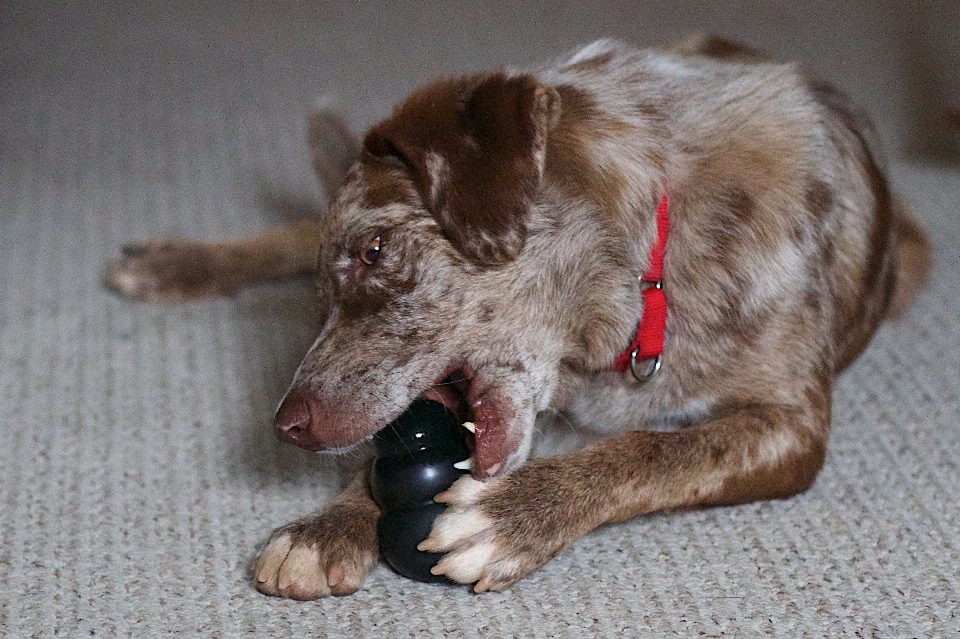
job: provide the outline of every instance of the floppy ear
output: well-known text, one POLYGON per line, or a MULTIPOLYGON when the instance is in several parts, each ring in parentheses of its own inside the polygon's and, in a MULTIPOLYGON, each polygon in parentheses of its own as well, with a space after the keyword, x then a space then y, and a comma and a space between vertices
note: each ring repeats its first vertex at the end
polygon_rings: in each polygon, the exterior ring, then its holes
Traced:
POLYGON ((547 135, 559 118, 559 97, 556 91, 529 75, 509 76, 504 73, 495 73, 439 82, 418 91, 387 120, 370 130, 365 141, 365 150, 377 157, 393 156, 410 170, 421 197, 445 234, 458 250, 470 260, 483 265, 499 265, 515 259, 525 243, 529 212, 541 185, 546 153, 547 135))

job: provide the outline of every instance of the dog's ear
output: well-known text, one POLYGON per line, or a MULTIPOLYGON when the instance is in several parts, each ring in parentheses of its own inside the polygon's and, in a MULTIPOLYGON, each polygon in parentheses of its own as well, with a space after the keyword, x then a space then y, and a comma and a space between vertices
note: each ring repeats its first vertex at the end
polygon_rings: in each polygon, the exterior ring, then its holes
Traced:
POLYGON ((473 262, 484 265, 499 265, 515 259, 525 243, 529 212, 542 182, 548 134, 559 118, 560 104, 557 92, 529 75, 509 76, 503 72, 440 82, 418 91, 387 120, 369 131, 364 144, 365 151, 376 157, 389 157, 397 160, 411 172, 421 197, 445 234, 459 251, 473 262))
POLYGON ((316 109, 309 113, 307 119, 307 138, 314 169, 328 197, 332 196, 339 187, 351 165, 358 159, 360 151, 359 140, 339 113, 329 106, 319 105, 316 109))

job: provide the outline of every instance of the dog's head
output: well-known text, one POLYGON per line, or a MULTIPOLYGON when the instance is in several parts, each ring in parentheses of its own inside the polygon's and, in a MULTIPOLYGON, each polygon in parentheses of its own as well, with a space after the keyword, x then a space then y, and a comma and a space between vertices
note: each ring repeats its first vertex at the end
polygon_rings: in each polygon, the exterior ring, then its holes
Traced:
MULTIPOLYGON (((558 121, 560 107, 557 93, 531 76, 495 73, 439 82, 418 91, 389 118, 366 133, 359 159, 351 168, 325 216, 317 279, 322 317, 321 335, 303 360, 274 423, 280 438, 313 450, 347 447, 373 434, 405 410, 417 396, 441 400, 463 420, 476 423, 474 476, 482 478, 517 467, 528 454, 536 413, 549 402, 567 337, 541 296, 550 294, 543 285, 542 264, 533 267, 528 251, 530 218, 542 188, 548 134, 558 121)), ((554 264, 552 279, 562 278, 554 264)))

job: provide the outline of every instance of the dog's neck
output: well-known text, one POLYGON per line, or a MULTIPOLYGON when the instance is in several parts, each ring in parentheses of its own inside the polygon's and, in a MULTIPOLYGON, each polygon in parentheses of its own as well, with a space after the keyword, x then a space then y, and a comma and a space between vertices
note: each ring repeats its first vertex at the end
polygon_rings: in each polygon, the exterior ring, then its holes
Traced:
POLYGON ((640 278, 644 302, 643 309, 636 336, 631 345, 616 358, 613 368, 620 372, 630 371, 639 382, 644 382, 659 370, 663 348, 665 324, 667 311, 665 294, 663 290, 663 263, 669 227, 669 199, 665 189, 656 214, 657 226, 657 239, 651 250, 648 269, 640 278))

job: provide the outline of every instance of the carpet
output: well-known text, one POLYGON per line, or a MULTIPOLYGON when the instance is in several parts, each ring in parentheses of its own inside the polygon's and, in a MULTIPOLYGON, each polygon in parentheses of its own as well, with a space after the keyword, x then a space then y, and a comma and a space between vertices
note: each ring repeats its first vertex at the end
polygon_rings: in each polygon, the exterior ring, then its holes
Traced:
POLYGON ((922 117, 957 95, 956 5, 885 2, 524 2, 26 2, 0 1, 0 635, 7 637, 609 637, 613 636, 960 637, 960 168, 948 160, 957 140, 922 117), (250 288, 230 299, 163 307, 127 302, 102 290, 102 265, 127 241, 163 236, 238 237, 320 209, 325 197, 310 173, 302 116, 319 96, 335 99, 358 129, 378 121, 417 84, 441 75, 541 59, 607 34, 644 46, 694 30, 714 31, 794 60, 845 88, 873 114, 891 153, 893 180, 932 236, 936 263, 931 281, 902 319, 887 324, 836 386, 831 446, 814 488, 792 499, 705 510, 657 514, 598 529, 511 590, 477 596, 462 587, 418 584, 378 566, 355 596, 304 603, 263 597, 249 584, 246 563, 271 529, 307 512, 337 493, 345 460, 336 461, 277 443, 270 428, 271 414, 312 337, 312 288, 300 282, 250 288))

